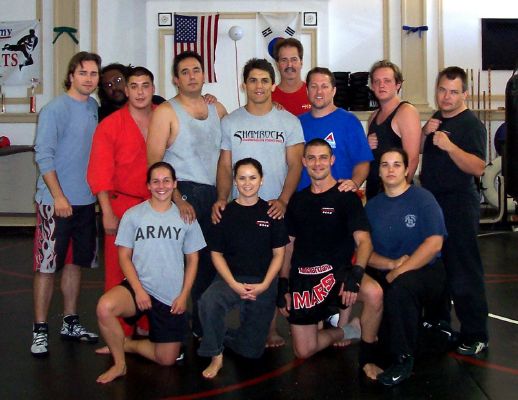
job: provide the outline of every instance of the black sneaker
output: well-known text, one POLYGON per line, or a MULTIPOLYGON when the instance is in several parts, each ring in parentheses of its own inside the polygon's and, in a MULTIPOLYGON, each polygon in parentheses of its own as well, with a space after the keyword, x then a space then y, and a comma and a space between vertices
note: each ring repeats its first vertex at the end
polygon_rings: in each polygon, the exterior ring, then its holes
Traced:
POLYGON ((41 358, 42 357, 46 357, 48 354, 48 324, 42 324, 37 327, 35 326, 33 330, 33 338, 31 348, 31 354, 35 357, 41 358))
POLYGON ((381 373, 377 376, 377 380, 382 384, 386 386, 393 386, 398 384, 407 379, 411 376, 413 369, 414 362, 414 358, 410 355, 400 355, 396 363, 392 364, 388 369, 381 373))
POLYGON ((461 355, 474 356, 479 354, 488 349, 488 344, 489 343, 485 342, 475 341, 477 342, 468 343, 464 343, 458 346, 456 350, 457 353, 461 355))
POLYGON ((99 338, 97 334, 89 331, 83 326, 79 322, 79 318, 75 317, 68 322, 65 320, 69 317, 65 317, 60 333, 62 339, 71 340, 81 341, 91 343, 97 343, 99 338))
POLYGON ((422 326, 425 332, 436 336, 447 342, 451 346, 457 346, 459 341, 460 334, 456 331, 451 328, 450 324, 444 321, 434 322, 423 321, 422 326))

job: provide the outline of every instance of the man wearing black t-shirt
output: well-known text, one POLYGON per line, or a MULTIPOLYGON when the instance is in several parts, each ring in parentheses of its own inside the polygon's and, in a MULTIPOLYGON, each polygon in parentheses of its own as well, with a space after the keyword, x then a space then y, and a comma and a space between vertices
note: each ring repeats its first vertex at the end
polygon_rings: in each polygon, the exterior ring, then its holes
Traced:
MULTIPOLYGON (((467 92, 467 77, 465 71, 458 67, 448 67, 439 73, 436 90, 436 99, 439 109, 423 127, 424 145, 421 178, 422 185, 433 193, 443 211, 448 235, 443 246, 442 253, 446 269, 449 292, 455 306, 456 313, 461 325, 461 343, 457 350, 460 355, 476 355, 488 348, 487 320, 488 310, 484 282, 483 269, 477 239, 480 202, 474 179, 482 175, 485 167, 486 133, 483 125, 465 103, 467 92)), ((444 317, 449 319, 449 310, 444 317)))
POLYGON ((289 318, 295 355, 300 358, 307 358, 347 336, 347 326, 318 330, 318 322, 335 313, 336 306, 342 310, 358 301, 363 302, 361 320, 362 334, 360 348, 360 365, 370 378, 375 379, 380 370, 374 363, 375 343, 382 314, 382 289, 377 283, 363 272, 372 250, 369 225, 360 200, 353 192, 338 192, 337 182, 331 174, 331 167, 335 160, 330 146, 324 139, 314 139, 306 144, 303 161, 312 185, 294 194, 288 205, 286 220, 291 243, 288 247, 286 261, 283 267, 279 284, 278 305, 282 314, 289 318), (350 264, 355 248, 357 252, 355 265, 350 264))

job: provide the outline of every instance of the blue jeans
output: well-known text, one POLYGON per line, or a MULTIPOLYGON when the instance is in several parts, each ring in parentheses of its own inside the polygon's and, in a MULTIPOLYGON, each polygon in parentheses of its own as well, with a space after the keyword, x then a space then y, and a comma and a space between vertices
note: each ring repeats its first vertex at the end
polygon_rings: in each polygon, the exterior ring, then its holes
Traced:
MULTIPOLYGON (((246 358, 259 358, 263 354, 270 324, 274 314, 277 289, 277 279, 273 281, 268 289, 257 297, 256 301, 242 300, 237 293, 232 290, 225 281, 218 276, 202 296, 199 302, 199 315, 202 325, 204 334, 198 352, 200 356, 211 357, 221 354, 225 346, 246 358), (227 314, 236 307, 240 307, 240 325, 238 329, 226 332, 225 319, 227 314)), ((258 283, 263 280, 257 277, 239 276, 235 278, 239 282, 258 283)))

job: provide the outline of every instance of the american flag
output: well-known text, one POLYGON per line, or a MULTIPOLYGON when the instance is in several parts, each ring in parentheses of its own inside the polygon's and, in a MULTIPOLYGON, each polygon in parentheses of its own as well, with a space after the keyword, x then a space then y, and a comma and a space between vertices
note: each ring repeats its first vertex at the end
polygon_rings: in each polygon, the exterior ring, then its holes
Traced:
POLYGON ((188 50, 194 51, 201 55, 204 62, 205 82, 216 82, 216 76, 214 68, 218 29, 219 14, 210 15, 190 16, 175 14, 174 18, 175 22, 174 43, 174 56, 188 50))

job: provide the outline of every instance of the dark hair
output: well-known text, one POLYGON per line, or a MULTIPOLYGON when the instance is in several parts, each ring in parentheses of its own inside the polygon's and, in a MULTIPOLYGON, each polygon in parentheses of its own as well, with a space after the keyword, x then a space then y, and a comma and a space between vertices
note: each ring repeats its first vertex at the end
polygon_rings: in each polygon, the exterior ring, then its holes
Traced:
POLYGON ((146 178, 146 183, 150 183, 151 182, 151 178, 152 172, 156 169, 160 168, 164 168, 168 169, 171 173, 171 174, 173 181, 176 181, 176 174, 174 169, 171 164, 167 163, 169 162, 160 161, 153 164, 148 168, 146 178))
POLYGON ((146 68, 142 66, 138 66, 134 67, 130 66, 126 69, 125 79, 127 84, 127 81, 128 83, 130 77, 135 76, 148 76, 153 84, 154 82, 154 76, 152 72, 146 68))
POLYGON ((67 72, 66 77, 64 81, 64 85, 67 90, 70 89, 71 85, 70 75, 73 75, 79 65, 82 67, 84 61, 94 61, 97 65, 99 71, 101 67, 101 57, 97 54, 84 51, 75 54, 70 60, 67 68, 67 72))
POLYGON ((438 87, 440 81, 444 76, 449 80, 453 80, 457 78, 461 79, 462 85, 462 91, 465 92, 468 90, 468 79, 465 70, 459 67, 455 66, 451 66, 446 68, 439 72, 437 79, 436 86, 438 87))
POLYGON ((184 60, 189 58, 193 58, 195 59, 200 63, 202 71, 204 71, 204 65, 202 57, 196 52, 192 51, 184 51, 176 56, 173 61, 172 72, 174 77, 178 78, 179 70, 178 71, 179 65, 179 63, 184 60))
POLYGON ((305 156, 309 147, 324 146, 328 148, 331 155, 333 155, 333 151, 330 145, 326 140, 319 138, 314 138, 305 144, 304 149, 304 156, 305 156))
POLYGON ((396 84, 402 84, 404 80, 403 81, 403 76, 401 71, 399 67, 395 64, 390 61, 385 59, 377 62, 372 65, 371 70, 370 68, 369 77, 372 84, 373 80, 373 75, 376 70, 383 68, 389 68, 393 71, 394 77, 396 84))
POLYGON ((322 67, 314 67, 307 73, 306 78, 306 84, 309 88, 311 77, 312 75, 317 73, 326 75, 330 78, 330 82, 332 86, 332 87, 336 87, 336 80, 334 75, 328 68, 322 67))
POLYGON ((257 69, 265 71, 269 73, 272 83, 275 83, 275 72, 273 67, 271 63, 265 59, 251 58, 245 65, 243 69, 243 73, 244 83, 246 83, 250 73, 253 69, 257 69))
POLYGON ((125 77, 130 66, 126 66, 119 63, 112 63, 107 65, 101 69, 100 83, 98 89, 98 96, 101 102, 101 104, 106 103, 110 103, 110 99, 106 93, 102 83, 103 77, 107 72, 115 70, 120 72, 123 77, 125 77))
POLYGON ((237 172, 240 167, 246 165, 250 165, 254 167, 258 172, 261 177, 263 177, 263 171, 261 163, 257 160, 253 158, 249 157, 240 160, 235 163, 233 169, 233 173, 234 179, 237 175, 237 172))
POLYGON ((393 147, 386 150, 381 153, 380 160, 386 153, 390 153, 392 152, 400 154, 402 158, 405 168, 405 169, 408 168, 409 164, 409 160, 407 152, 403 149, 398 147, 393 147))
POLYGON ((300 41, 294 38, 287 38, 285 39, 281 38, 276 41, 273 51, 273 57, 277 63, 278 61, 279 63, 279 52, 281 48, 288 47, 294 47, 297 49, 300 60, 304 59, 303 58, 303 47, 300 41))

